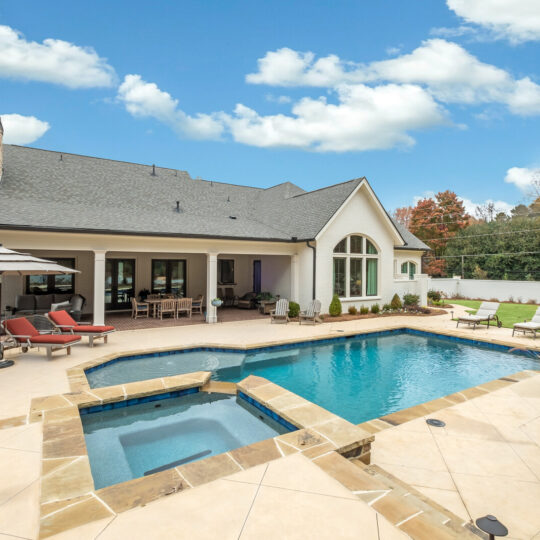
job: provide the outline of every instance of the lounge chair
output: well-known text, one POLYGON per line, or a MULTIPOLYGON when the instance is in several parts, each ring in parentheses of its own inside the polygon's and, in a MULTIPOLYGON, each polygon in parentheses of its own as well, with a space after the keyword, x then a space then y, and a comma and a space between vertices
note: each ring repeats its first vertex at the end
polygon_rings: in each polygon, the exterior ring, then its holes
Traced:
POLYGON ((89 344, 91 348, 93 346, 94 339, 103 339, 106 344, 109 336, 108 335, 116 330, 114 326, 98 325, 81 325, 74 320, 67 311, 52 311, 47 314, 49 319, 56 327, 63 334, 71 335, 76 334, 80 336, 85 336, 89 338, 89 344))
POLYGON ((299 324, 302 324, 302 322, 310 322, 314 324, 317 322, 322 322, 319 316, 321 309, 321 302, 315 299, 311 301, 306 311, 301 311, 299 314, 299 324))
POLYGON ((540 332, 540 307, 538 307, 530 322, 515 323, 513 326, 513 330, 512 335, 513 337, 515 332, 523 332, 524 335, 529 332, 533 335, 534 339, 536 339, 536 335, 539 330, 540 332))
POLYGON ((289 313, 289 301, 286 299, 279 299, 276 304, 276 309, 270 312, 271 318, 271 323, 277 322, 282 323, 289 323, 288 311, 289 313))
POLYGON ((149 309, 150 307, 148 303, 144 302, 139 302, 136 298, 132 297, 131 301, 132 305, 132 312, 131 317, 136 319, 140 316, 144 316, 148 318, 149 314, 149 309))
POLYGON ((502 324, 496 314, 500 304, 496 302, 482 302, 475 315, 467 315, 458 317, 456 328, 458 327, 460 323, 465 323, 469 325, 473 325, 473 329, 482 322, 487 322, 487 326, 489 329, 490 321, 496 320, 496 324, 500 327, 502 324))
POLYGON ((35 327, 28 319, 21 317, 6 320, 1 323, 7 334, 18 342, 22 348, 23 352, 27 352, 29 348, 36 347, 42 347, 46 348, 48 360, 52 358, 52 352, 61 349, 67 349, 67 354, 71 354, 71 346, 81 341, 81 336, 72 334, 66 335, 59 333, 50 333, 50 330, 40 332, 35 327))

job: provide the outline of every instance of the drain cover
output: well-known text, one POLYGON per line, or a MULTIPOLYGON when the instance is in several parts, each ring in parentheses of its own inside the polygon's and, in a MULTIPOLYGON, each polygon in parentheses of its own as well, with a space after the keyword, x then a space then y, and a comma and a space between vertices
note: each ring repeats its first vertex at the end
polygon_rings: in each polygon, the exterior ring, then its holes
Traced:
POLYGON ((437 419, 433 419, 431 418, 426 420, 426 423, 431 426, 438 427, 443 427, 446 425, 445 422, 437 419))

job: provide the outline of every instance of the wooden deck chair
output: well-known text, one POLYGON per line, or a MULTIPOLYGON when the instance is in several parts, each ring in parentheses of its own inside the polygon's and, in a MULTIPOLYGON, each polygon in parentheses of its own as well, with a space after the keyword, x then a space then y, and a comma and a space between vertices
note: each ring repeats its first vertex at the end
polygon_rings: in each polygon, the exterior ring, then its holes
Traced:
POLYGON ((176 305, 178 300, 171 299, 163 300, 157 304, 157 314, 162 321, 164 315, 170 315, 175 318, 177 317, 177 309, 176 305))
POLYGON ((306 311, 301 311, 299 314, 299 324, 302 324, 302 322, 309 322, 313 324, 317 322, 321 322, 320 316, 321 306, 321 302, 316 299, 311 301, 306 311))
POLYGON ((175 301, 177 302, 176 307, 177 311, 176 314, 177 318, 182 313, 186 313, 184 314, 188 315, 190 319, 192 315, 192 298, 182 298, 175 301))
POLYGON ((271 318, 271 323, 277 322, 280 323, 289 323, 288 311, 289 313, 289 301, 286 299, 280 299, 276 304, 276 309, 270 312, 271 318))

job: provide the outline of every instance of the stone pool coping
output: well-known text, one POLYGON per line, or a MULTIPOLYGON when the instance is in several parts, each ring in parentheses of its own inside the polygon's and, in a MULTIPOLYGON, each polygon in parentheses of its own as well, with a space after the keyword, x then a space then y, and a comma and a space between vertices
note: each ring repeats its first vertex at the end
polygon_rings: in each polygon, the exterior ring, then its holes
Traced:
POLYGON ((43 420, 43 443, 40 506, 40 538, 45 538, 87 523, 109 517, 167 495, 186 490, 234 473, 295 453, 300 453, 312 460, 333 452, 368 463, 373 435, 330 412, 263 378, 251 375, 238 384, 210 382, 210 372, 197 372, 99 389, 102 392, 74 392, 38 398, 32 401, 30 416, 33 421, 43 420), (298 428, 297 430, 211 457, 146 476, 95 490, 79 409, 83 409, 166 393, 183 391, 193 388, 201 391, 233 394, 239 391, 264 408, 268 409, 298 428))
POLYGON ((458 330, 437 329, 437 331, 429 330, 417 325, 411 324, 404 325, 400 324, 362 331, 332 331, 331 333, 310 337, 310 339, 296 338, 285 340, 277 340, 246 345, 240 344, 217 345, 213 343, 206 343, 192 344, 186 347, 156 347, 134 350, 120 354, 116 353, 109 354, 94 360, 87 361, 67 370, 68 382, 72 392, 93 392, 99 388, 91 389, 86 374, 86 370, 100 366, 121 358, 150 354, 169 353, 176 351, 182 352, 203 349, 244 352, 261 349, 307 343, 313 343, 335 339, 368 336, 375 334, 385 335, 395 332, 410 331, 417 332, 435 337, 439 336, 463 340, 472 345, 478 344, 524 351, 540 351, 540 347, 535 344, 525 346, 517 346, 513 342, 482 336, 474 337, 469 333, 458 330))

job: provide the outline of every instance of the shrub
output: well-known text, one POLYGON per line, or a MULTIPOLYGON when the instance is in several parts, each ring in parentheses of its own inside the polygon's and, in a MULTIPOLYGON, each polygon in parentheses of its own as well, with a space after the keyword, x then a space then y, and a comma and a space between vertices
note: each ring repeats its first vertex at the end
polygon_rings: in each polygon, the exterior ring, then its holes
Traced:
POLYGON ((351 315, 356 315, 357 313, 357 308, 354 306, 350 306, 348 309, 348 313, 351 315))
POLYGON ((329 309, 329 314, 334 317, 341 315, 342 311, 342 307, 341 302, 337 294, 334 294, 334 295, 330 304, 329 309))
POLYGON ((441 292, 436 290, 429 290, 427 294, 427 297, 433 301, 431 302, 440 302, 440 301, 442 297, 441 292))
POLYGON ((473 277, 474 279, 485 280, 487 279, 488 275, 487 271, 483 270, 479 265, 476 265, 473 271, 473 277))
POLYGON ((300 310, 300 305, 294 301, 290 301, 289 304, 289 310, 288 314, 290 318, 294 318, 298 317, 300 310))
POLYGON ((364 315, 368 313, 369 311, 368 307, 364 306, 363 305, 360 309, 360 314, 364 315))
POLYGON ((391 304, 384 304, 382 308, 383 313, 384 312, 388 312, 392 311, 392 307, 391 304))
POLYGON ((390 304, 393 310, 398 310, 402 308, 402 303, 400 298, 398 294, 396 292, 393 297, 390 304))
POLYGON ((409 307, 411 307, 418 306, 419 302, 419 296, 414 294, 405 294, 403 298, 403 302, 404 306, 409 307))
POLYGON ((373 304, 371 307, 371 313, 375 314, 379 313, 380 309, 380 308, 379 304, 373 304))

